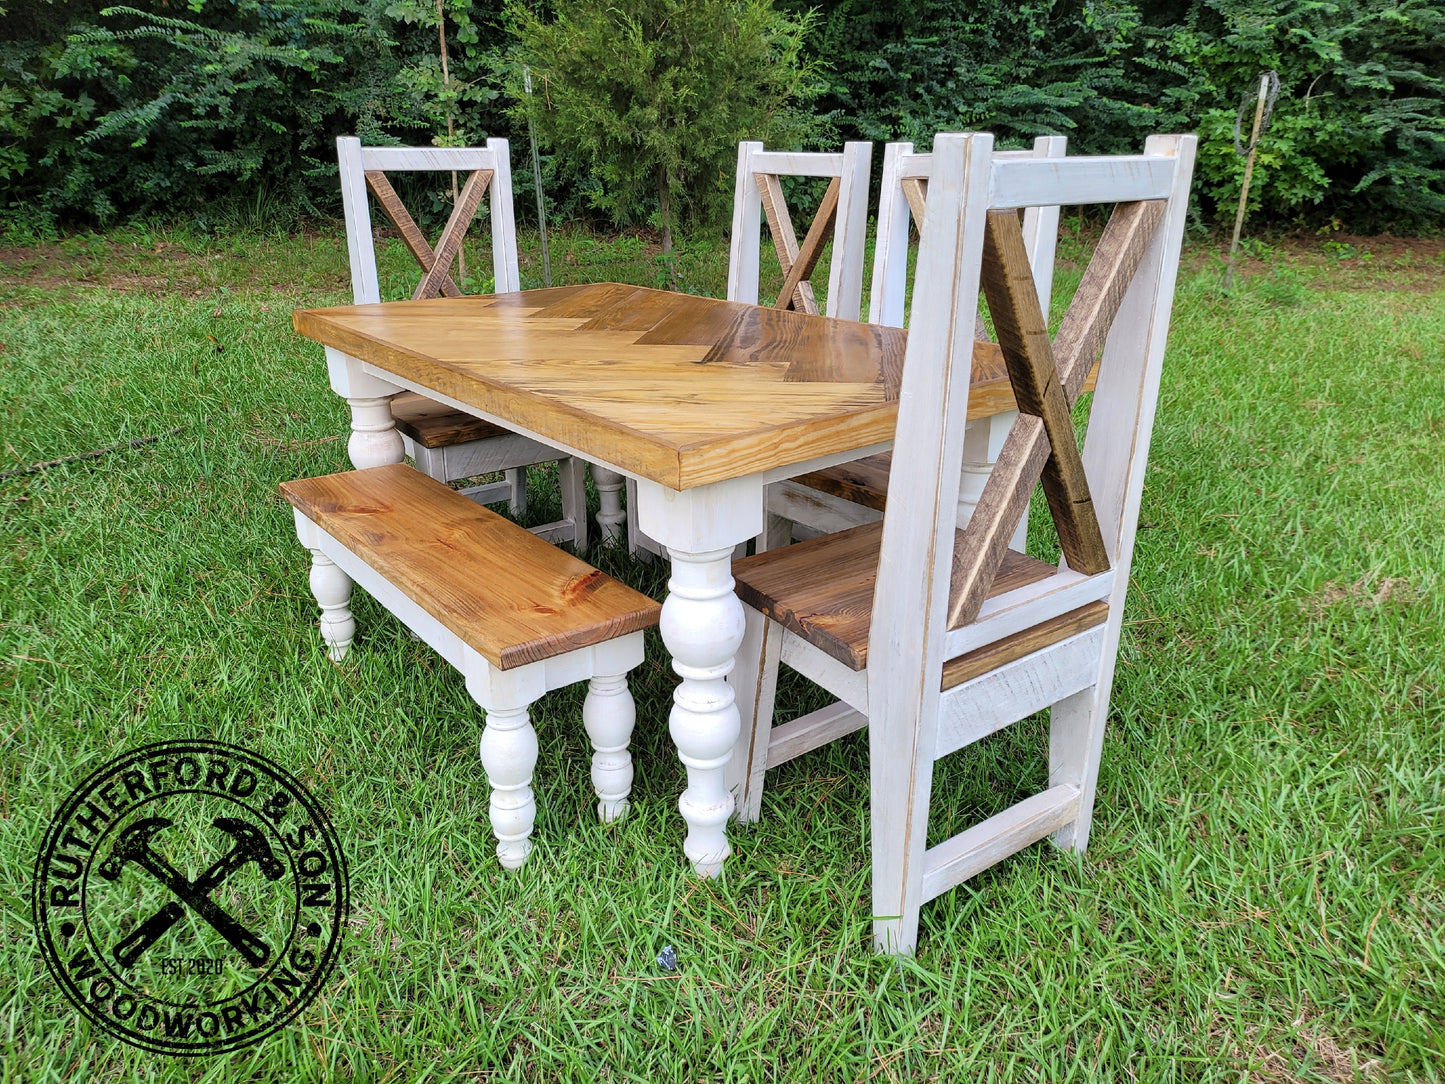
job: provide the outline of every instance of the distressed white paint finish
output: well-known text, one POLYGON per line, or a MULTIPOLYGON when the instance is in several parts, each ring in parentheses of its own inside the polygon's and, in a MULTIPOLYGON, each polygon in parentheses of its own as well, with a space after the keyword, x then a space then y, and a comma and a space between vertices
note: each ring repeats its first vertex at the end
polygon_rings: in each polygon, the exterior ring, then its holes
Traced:
POLYGON ((625 676, 644 660, 643 633, 637 632, 505 671, 498 669, 372 567, 298 510, 293 511, 299 541, 313 554, 309 581, 322 612, 320 626, 329 655, 338 663, 349 653, 355 628, 349 602, 353 582, 363 588, 408 629, 463 675, 469 693, 487 715, 478 750, 491 787, 490 814, 499 860, 505 868, 518 868, 529 855, 536 808, 531 784, 537 753, 537 737, 528 717, 529 706, 546 692, 585 680, 590 683, 582 720, 594 747, 593 780, 601 820, 610 821, 626 813, 632 778, 632 766, 628 746, 636 714, 625 676))
POLYGON ((716 876, 730 851, 724 827, 735 807, 726 772, 740 728, 739 711, 728 678, 744 635, 744 610, 735 593, 731 567, 734 546, 762 530, 762 483, 755 478, 742 478, 677 492, 643 478, 638 481, 638 512, 641 529, 665 546, 672 566, 659 629, 681 681, 675 691, 669 729, 689 778, 678 807, 689 828, 683 849, 699 876, 716 876))
MULTIPOLYGON (((777 655, 845 700, 850 680, 867 679, 866 699, 852 713, 842 704, 782 727, 758 717, 754 735, 739 738, 754 760, 747 793, 753 809, 760 802, 759 747, 790 754, 868 722, 871 770, 875 943, 881 950, 910 952, 916 943, 919 905, 1006 856, 1051 833, 1060 846, 1081 850, 1087 841, 1106 717, 1194 154, 1195 137, 1153 137, 1146 146, 1147 160, 1091 161, 1078 169, 1029 157, 991 155, 987 137, 939 136, 930 156, 885 155, 885 177, 926 176, 930 181, 894 456, 934 468, 895 474, 884 526, 867 667, 859 676, 785 631, 777 655), (961 513, 958 480, 969 442, 995 444, 996 433, 965 433, 968 371, 985 207, 1123 201, 1164 194, 1169 210, 1138 272, 1108 338, 1084 449, 1085 464, 1113 569, 1091 578, 1064 568, 1053 577, 988 601, 976 621, 958 630, 945 630, 952 534, 961 513), (934 760, 1051 704, 1050 788, 931 849, 923 849, 934 760), (1108 622, 940 693, 942 662, 1100 598, 1109 602, 1108 622)), ((907 224, 906 202, 880 208, 880 231, 907 224)), ((772 682, 770 653, 761 654, 756 683, 772 682)), ((766 622, 750 635, 761 644, 773 634, 766 622)), ((875 276, 875 288, 890 271, 886 261, 875 276)))
POLYGON ((866 671, 855 671, 837 659, 792 633, 785 631, 781 649, 781 660, 791 668, 829 691, 860 712, 867 713, 869 688, 866 671))
POLYGON ((1058 703, 1095 683, 1097 662, 1106 636, 1101 625, 942 692, 935 756, 941 757, 958 750, 1002 728, 1058 703))
POLYGON ((947 615, 950 564, 935 555, 951 554, 960 480, 993 137, 977 134, 936 137, 914 286, 911 325, 901 388, 895 459, 921 468, 907 471, 890 488, 868 648, 868 698, 873 885, 874 945, 883 952, 913 952, 916 941, 922 882, 947 615))
POLYGON ((734 797, 738 819, 744 823, 759 820, 762 789, 762 775, 768 763, 768 746, 774 708, 782 628, 755 610, 745 607, 745 628, 729 683, 737 694, 735 700, 739 718, 738 740, 725 770, 724 784, 734 797))
MULTIPOLYGON (((1041 170, 1030 156, 996 155, 988 200, 991 208, 1012 208, 1036 206, 1126 202, 1170 197, 1175 176, 1173 163, 1147 152, 1137 156, 1073 156, 1050 162, 1041 170)), ((900 171, 902 177, 928 178, 932 168, 924 155, 917 155, 903 162, 900 171)))
MULTIPOLYGON (((355 304, 381 302, 365 172, 370 171, 494 171, 488 188, 494 292, 512 292, 521 289, 514 217, 508 140, 493 138, 482 148, 392 147, 363 147, 356 137, 342 137, 336 142, 355 304)), ((468 492, 482 504, 506 498, 513 516, 526 513, 526 466, 560 459, 557 449, 521 435, 507 434, 438 449, 422 449, 396 432, 389 407, 378 401, 396 394, 401 388, 362 368, 361 363, 327 347, 328 370, 334 392, 346 398, 352 410, 352 433, 347 449, 356 468, 399 462, 409 454, 419 470, 443 482, 500 471, 505 473, 505 494, 488 487, 468 492)), ((578 485, 562 485, 563 519, 534 529, 535 533, 554 541, 572 541, 578 553, 586 550, 585 500, 578 485)))
POLYGON ((945 649, 949 658, 953 658, 1071 611, 1090 602, 1108 599, 1117 579, 1113 568, 1094 576, 1086 576, 1064 568, 1051 577, 986 600, 974 622, 948 632, 945 649))
POLYGON ((767 748, 768 767, 779 765, 865 727, 867 723, 867 717, 844 702, 839 701, 773 729, 767 748))
POLYGON ((1056 708, 1052 717, 1049 759, 1051 784, 1074 783, 1081 791, 1078 818, 1059 829, 1054 838, 1061 847, 1081 851, 1086 847, 1091 825, 1106 720, 1155 414, 1197 144, 1195 136, 1150 136, 1144 150, 1174 164, 1167 211, 1121 308, 1105 347, 1082 455, 1104 539, 1115 573, 1108 620, 1093 690, 1056 708))
POLYGON ((599 511, 596 518, 603 541, 613 541, 623 536, 627 514, 622 507, 622 491, 625 481, 621 474, 594 463, 591 467, 592 478, 599 495, 599 511))
POLYGON ((1027 798, 927 851, 924 857, 924 873, 921 891, 926 902, 1053 832, 1076 816, 1081 799, 1078 786, 1062 784, 1027 798))
POLYGON ((634 771, 629 746, 636 716, 635 705, 624 676, 591 679, 583 707, 583 723, 594 750, 591 767, 591 776, 598 799, 598 816, 606 824, 624 816, 629 807, 628 797, 633 783, 634 771))
POLYGON ((309 575, 309 584, 321 610, 319 626, 329 657, 336 662, 343 661, 349 650, 355 634, 355 620, 349 605, 354 581, 319 548, 311 548, 312 564, 309 575))

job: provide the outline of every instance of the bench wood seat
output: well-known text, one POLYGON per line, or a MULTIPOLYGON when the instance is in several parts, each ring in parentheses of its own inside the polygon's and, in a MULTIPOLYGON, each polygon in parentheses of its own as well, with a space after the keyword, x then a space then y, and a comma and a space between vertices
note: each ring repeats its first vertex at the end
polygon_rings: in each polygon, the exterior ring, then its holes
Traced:
POLYGON ((442 448, 490 438, 510 435, 508 430, 415 392, 404 392, 391 399, 391 410, 398 430, 422 447, 429 449, 442 448))
POLYGON ((661 605, 403 463, 284 483, 280 492, 300 512, 373 569, 501 671, 542 660, 658 624, 661 605))
MULTIPOLYGON (((865 669, 883 525, 881 521, 794 544, 733 562, 738 598, 856 672, 865 669)), ((946 662, 942 688, 947 689, 1106 621, 1107 604, 1094 602, 946 662)), ((989 592, 989 598, 1054 576, 1058 568, 1010 549, 989 592)))

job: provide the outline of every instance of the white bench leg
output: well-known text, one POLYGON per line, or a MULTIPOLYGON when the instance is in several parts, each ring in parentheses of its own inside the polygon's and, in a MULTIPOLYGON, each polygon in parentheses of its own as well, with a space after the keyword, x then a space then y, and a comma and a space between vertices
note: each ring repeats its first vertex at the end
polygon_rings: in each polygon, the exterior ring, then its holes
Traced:
POLYGON ((630 805, 628 800, 634 776, 634 769, 629 750, 630 739, 635 723, 635 704, 624 676, 598 676, 590 680, 583 708, 583 722, 593 748, 591 775, 598 802, 597 811, 601 822, 609 823, 626 815, 630 805))
POLYGON ((528 705, 512 708, 493 708, 486 711, 485 725, 479 744, 480 758, 491 789, 489 812, 491 827, 498 841, 496 852, 501 865, 508 869, 517 869, 525 862, 532 849, 531 836, 535 824, 536 808, 531 784, 538 753, 538 739, 528 715, 528 705))
POLYGON ((355 620, 349 605, 354 581, 318 548, 311 548, 312 563, 309 575, 310 587, 321 609, 319 627, 329 655, 333 661, 340 662, 347 654, 354 638, 355 620))

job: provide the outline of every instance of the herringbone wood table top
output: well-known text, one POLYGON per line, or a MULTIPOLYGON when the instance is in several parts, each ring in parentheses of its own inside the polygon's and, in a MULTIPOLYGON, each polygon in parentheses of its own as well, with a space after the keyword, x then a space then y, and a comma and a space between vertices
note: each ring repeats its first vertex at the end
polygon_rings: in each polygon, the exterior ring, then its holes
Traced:
MULTIPOLYGON (((890 441, 907 333, 899 329, 609 283, 533 290, 509 294, 433 299, 296 311, 296 331, 491 417, 673 488, 684 489, 890 441)), ((976 343, 970 417, 1010 410, 1014 404, 1002 358, 994 344, 976 343)))

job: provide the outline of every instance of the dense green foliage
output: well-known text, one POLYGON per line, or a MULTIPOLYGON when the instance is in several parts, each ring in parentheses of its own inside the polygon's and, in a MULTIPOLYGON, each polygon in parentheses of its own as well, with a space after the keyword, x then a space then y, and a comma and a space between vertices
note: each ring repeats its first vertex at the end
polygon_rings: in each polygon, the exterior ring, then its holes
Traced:
MULTIPOLYGON (((565 217, 600 208, 622 223, 656 215, 656 165, 662 163, 682 221, 717 222, 730 175, 716 149, 736 130, 762 135, 786 85, 801 89, 781 62, 750 112, 722 104, 743 99, 728 89, 756 56, 738 48, 709 48, 719 33, 739 43, 750 26, 786 61, 796 43, 786 28, 815 7, 815 0, 775 0, 785 19, 763 0, 747 0, 732 28, 707 23, 724 5, 639 0, 623 5, 517 3, 508 15, 501 0, 444 0, 451 79, 441 77, 436 4, 427 0, 134 0, 135 7, 104 7, 95 0, 0 0, 0 217, 35 230, 142 216, 254 222, 336 210, 332 138, 353 131, 371 140, 421 141, 526 135, 515 78, 517 28, 550 70, 535 119, 553 138, 545 165, 550 199, 565 217), (585 37, 619 30, 611 49, 585 37), (717 92, 697 96, 709 79, 717 92)), ((1283 93, 1261 149, 1251 196, 1256 214, 1275 221, 1419 231, 1445 225, 1445 10, 1434 0, 955 0, 824 0, 811 24, 796 66, 820 73, 819 94, 804 99, 818 143, 848 138, 929 140, 938 129, 987 128, 1015 141, 1044 131, 1068 134, 1074 152, 1135 149, 1150 131, 1196 129, 1203 135, 1197 190, 1206 221, 1236 200, 1243 163, 1233 148, 1234 115, 1263 69, 1278 69, 1283 93)))
MULTIPOLYGON (((1251 95, 1261 71, 1277 69, 1283 89, 1256 167, 1251 203, 1277 220, 1342 218, 1360 228, 1437 229, 1445 219, 1445 10, 1434 0, 1069 0, 981 0, 964 5, 952 0, 921 0, 892 4, 838 0, 829 4, 813 49, 831 63, 831 87, 819 107, 834 110, 839 130, 872 139, 907 138, 927 144, 938 130, 987 129, 1015 139, 1045 132, 1068 134, 1072 151, 1104 153, 1137 149, 1150 131, 1198 130, 1203 136, 1197 188, 1206 211, 1237 201, 1244 161, 1234 152, 1233 129, 1240 98, 1251 95)), ((802 9, 813 0, 786 0, 802 9)))
POLYGON ((625 8, 600 5, 588 0, 557 0, 554 17, 545 19, 517 0, 507 10, 519 40, 518 59, 534 67, 545 85, 540 98, 517 93, 520 116, 530 115, 554 146, 566 146, 594 179, 593 203, 620 221, 629 221, 654 193, 666 251, 670 251, 671 230, 680 220, 694 224, 719 221, 730 189, 739 140, 784 137, 800 127, 787 106, 806 93, 813 68, 800 62, 801 44, 811 19, 790 19, 774 10, 770 0, 637 0, 625 8))

